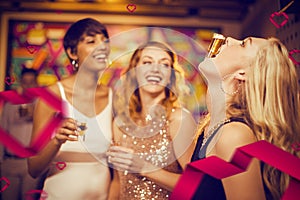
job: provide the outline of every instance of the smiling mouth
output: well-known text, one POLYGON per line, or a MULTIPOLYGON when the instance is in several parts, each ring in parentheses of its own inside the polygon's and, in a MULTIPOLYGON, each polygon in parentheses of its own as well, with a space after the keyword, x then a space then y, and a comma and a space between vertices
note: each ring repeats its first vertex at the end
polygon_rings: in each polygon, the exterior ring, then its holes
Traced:
POLYGON ((102 62, 106 62, 107 60, 107 55, 105 54, 99 54, 92 56, 98 61, 102 62))
POLYGON ((158 84, 160 81, 161 83, 162 78, 158 76, 154 76, 150 75, 152 76, 148 76, 147 75, 146 80, 151 83, 158 84))

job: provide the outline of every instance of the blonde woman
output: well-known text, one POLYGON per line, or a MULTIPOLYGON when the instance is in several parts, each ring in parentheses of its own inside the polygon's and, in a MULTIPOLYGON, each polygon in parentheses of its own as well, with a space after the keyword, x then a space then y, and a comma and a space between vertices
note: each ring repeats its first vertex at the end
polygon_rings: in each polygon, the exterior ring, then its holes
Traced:
POLYGON ((177 57, 171 49, 163 43, 155 42, 150 42, 139 47, 132 55, 129 66, 124 76, 124 91, 115 93, 119 96, 115 98, 116 116, 113 129, 114 135, 114 142, 120 146, 113 145, 108 152, 108 160, 117 171, 114 177, 114 183, 119 180, 119 190, 113 188, 117 197, 114 198, 125 200, 142 199, 168 199, 170 194, 186 164, 189 162, 194 148, 193 141, 196 124, 191 113, 178 104, 178 91, 177 84, 179 77, 175 75, 178 69, 177 62, 177 57))
MULTIPOLYGON (((265 140, 292 154, 297 155, 291 145, 300 141, 299 107, 297 74, 294 66, 288 55, 288 51, 279 40, 272 38, 268 39, 249 37, 241 41, 228 37, 225 43, 221 48, 219 54, 212 58, 207 58, 199 65, 199 69, 205 77, 208 83, 207 102, 209 114, 199 127, 199 135, 197 145, 192 160, 193 161, 214 155, 229 161, 234 151, 238 147, 261 140, 265 140)), ((193 198, 216 199, 279 199, 289 184, 289 177, 274 168, 254 159, 246 172, 220 180, 207 175, 199 186, 193 198)))

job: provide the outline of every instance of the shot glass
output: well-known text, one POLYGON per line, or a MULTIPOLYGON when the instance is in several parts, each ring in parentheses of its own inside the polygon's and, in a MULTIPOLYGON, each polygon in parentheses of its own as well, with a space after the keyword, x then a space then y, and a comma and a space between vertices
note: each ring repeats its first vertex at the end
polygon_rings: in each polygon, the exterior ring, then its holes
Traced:
POLYGON ((216 56, 219 52, 220 48, 224 43, 226 39, 222 34, 215 33, 214 32, 213 37, 210 44, 208 48, 208 53, 207 57, 211 58, 216 56))
POLYGON ((78 121, 77 119, 77 125, 80 130, 78 130, 78 135, 81 136, 83 141, 85 141, 85 134, 86 136, 85 132, 87 129, 87 124, 85 120, 78 121))

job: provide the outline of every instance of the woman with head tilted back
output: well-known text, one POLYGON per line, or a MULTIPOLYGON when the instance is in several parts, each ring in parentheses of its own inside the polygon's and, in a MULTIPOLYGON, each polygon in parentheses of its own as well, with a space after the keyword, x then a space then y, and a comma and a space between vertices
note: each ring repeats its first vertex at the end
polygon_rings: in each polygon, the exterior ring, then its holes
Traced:
MULTIPOLYGON (((60 127, 57 128, 52 138, 44 148, 36 155, 28 158, 29 173, 35 177, 47 170, 47 177, 45 181, 43 190, 47 193, 47 199, 52 200, 60 200, 107 199, 110 182, 110 172, 105 160, 95 155, 104 155, 109 146, 111 137, 112 111, 112 91, 106 86, 98 82, 107 65, 107 59, 110 51, 108 39, 108 34, 105 26, 99 22, 91 18, 87 18, 78 21, 71 25, 64 38, 64 47, 68 56, 77 72, 53 85, 49 86, 49 90, 59 97, 65 104, 66 116, 60 127)), ((37 104, 34 114, 33 140, 43 127, 55 113, 53 109, 40 100, 37 104)))
MULTIPOLYGON (((209 114, 199 127, 199 136, 192 160, 193 161, 214 155, 229 161, 236 148, 251 143, 261 140, 265 140, 292 154, 298 155, 292 147, 293 142, 299 142, 300 128, 299 107, 297 75, 294 64, 289 58, 287 50, 280 41, 274 38, 268 39, 249 37, 241 41, 229 37, 221 48, 219 53, 213 58, 207 58, 199 65, 199 69, 206 79, 208 84, 207 103, 209 114)), ((238 199, 279 199, 289 184, 289 176, 270 166, 253 159, 246 172, 220 180, 215 179, 210 176, 206 175, 194 195, 194 199, 238 199)))
POLYGON ((117 115, 114 121, 113 131, 115 144, 108 150, 108 160, 113 166, 117 173, 114 177, 114 182, 119 181, 119 195, 117 198, 124 200, 157 199, 168 199, 170 194, 176 183, 183 169, 190 159, 194 148, 193 141, 196 124, 190 112, 179 104, 179 95, 178 84, 180 81, 178 73, 177 56, 168 46, 162 43, 153 41, 140 46, 132 55, 129 66, 124 75, 124 86, 122 92, 115 92, 117 95, 114 100, 117 115))

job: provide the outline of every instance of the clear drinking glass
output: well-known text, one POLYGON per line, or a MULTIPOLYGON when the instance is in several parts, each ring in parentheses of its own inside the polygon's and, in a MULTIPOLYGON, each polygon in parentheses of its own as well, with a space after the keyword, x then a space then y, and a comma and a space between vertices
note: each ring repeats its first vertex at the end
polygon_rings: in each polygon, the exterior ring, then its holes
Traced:
POLYGON ((207 57, 211 58, 216 56, 218 53, 220 49, 220 48, 224 43, 226 39, 222 34, 215 33, 214 32, 213 37, 210 44, 208 48, 208 53, 207 57))
POLYGON ((85 140, 85 134, 86 136, 85 132, 87 129, 87 123, 85 119, 81 119, 79 120, 75 120, 77 121, 77 125, 80 130, 78 132, 79 136, 81 136, 84 142, 85 140))

